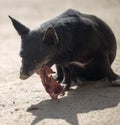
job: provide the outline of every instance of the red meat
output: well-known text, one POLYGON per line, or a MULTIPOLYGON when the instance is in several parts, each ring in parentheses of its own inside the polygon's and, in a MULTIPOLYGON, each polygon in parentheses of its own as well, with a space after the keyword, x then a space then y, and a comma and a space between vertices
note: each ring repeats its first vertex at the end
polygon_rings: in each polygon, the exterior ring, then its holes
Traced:
POLYGON ((38 73, 40 76, 42 83, 44 87, 47 92, 48 94, 49 92, 49 96, 50 95, 52 99, 57 99, 59 95, 64 95, 65 93, 64 87, 62 86, 54 79, 53 78, 51 74, 55 73, 51 70, 53 69, 51 69, 47 66, 45 65, 41 68, 40 69, 38 72, 38 73))

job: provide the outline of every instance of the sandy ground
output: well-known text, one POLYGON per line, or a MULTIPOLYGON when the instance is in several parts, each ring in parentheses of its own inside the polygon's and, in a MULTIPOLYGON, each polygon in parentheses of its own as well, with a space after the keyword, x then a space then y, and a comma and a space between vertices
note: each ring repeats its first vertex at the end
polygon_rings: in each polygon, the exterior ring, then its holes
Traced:
POLYGON ((67 92, 65 96, 53 101, 45 91, 40 81, 39 76, 35 75, 25 81, 19 80, 19 71, 21 60, 19 56, 20 44, 20 38, 12 26, 10 21, 8 18, 8 14, 14 17, 31 28, 36 27, 44 21, 49 19, 59 14, 68 8, 72 8, 77 9, 82 12, 87 13, 94 14, 101 18, 109 24, 113 30, 115 34, 117 41, 118 47, 117 56, 112 67, 116 73, 120 74, 120 16, 120 1, 118 0, 62 0, 8 0, 1 0, 0 3, 0 70, 0 124, 3 125, 91 125, 120 125, 120 88, 106 86, 106 82, 100 81, 93 83, 93 82, 87 86, 73 87, 71 91, 67 92), (33 109, 30 109, 32 105, 34 105, 33 109))

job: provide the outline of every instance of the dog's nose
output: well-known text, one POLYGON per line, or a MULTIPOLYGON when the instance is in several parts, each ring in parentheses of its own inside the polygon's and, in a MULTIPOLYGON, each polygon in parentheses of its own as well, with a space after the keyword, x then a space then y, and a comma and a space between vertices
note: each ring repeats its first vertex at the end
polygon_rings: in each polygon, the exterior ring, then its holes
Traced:
POLYGON ((28 78, 29 77, 23 74, 20 74, 20 79, 24 80, 28 78))

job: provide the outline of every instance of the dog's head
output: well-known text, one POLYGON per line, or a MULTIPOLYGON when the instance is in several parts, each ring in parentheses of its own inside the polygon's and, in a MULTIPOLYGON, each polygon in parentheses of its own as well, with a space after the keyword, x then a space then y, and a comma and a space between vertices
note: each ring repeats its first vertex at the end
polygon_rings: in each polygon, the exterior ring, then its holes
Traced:
POLYGON ((39 69, 43 64, 47 64, 52 58, 55 54, 56 49, 57 51, 58 38, 57 34, 54 28, 50 27, 46 29, 40 29, 40 28, 33 30, 31 30, 27 27, 22 24, 16 20, 9 16, 15 29, 16 29, 18 33, 21 37, 21 46, 20 55, 22 59, 22 64, 20 70, 20 78, 23 79, 27 79, 29 77, 39 69))

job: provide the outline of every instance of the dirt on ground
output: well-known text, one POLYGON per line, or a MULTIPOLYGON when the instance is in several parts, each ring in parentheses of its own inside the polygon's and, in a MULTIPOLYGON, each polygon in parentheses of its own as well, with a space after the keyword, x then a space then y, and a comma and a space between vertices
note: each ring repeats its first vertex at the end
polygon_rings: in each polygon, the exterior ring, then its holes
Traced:
POLYGON ((109 24, 112 29, 116 37, 118 47, 117 48, 117 55, 112 67, 116 73, 120 74, 120 11, 120 0, 98 0, 100 1, 92 0, 8 0, 1 0, 0 3, 0 66, 0 124, 3 125, 120 125, 120 87, 111 87, 103 80, 95 82, 91 82, 87 85, 78 87, 74 86, 69 92, 66 92, 65 96, 61 97, 57 100, 51 100, 50 96, 47 94, 42 85, 39 76, 35 74, 28 79, 24 81, 19 79, 19 71, 21 63, 21 59, 19 56, 20 44, 20 38, 13 27, 8 17, 10 15, 32 29, 32 28, 36 27, 46 20, 58 15, 69 8, 76 9, 83 13, 93 14, 99 17, 109 24))

